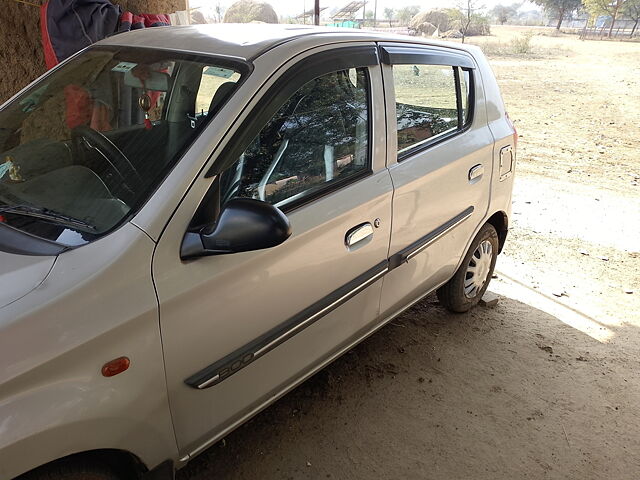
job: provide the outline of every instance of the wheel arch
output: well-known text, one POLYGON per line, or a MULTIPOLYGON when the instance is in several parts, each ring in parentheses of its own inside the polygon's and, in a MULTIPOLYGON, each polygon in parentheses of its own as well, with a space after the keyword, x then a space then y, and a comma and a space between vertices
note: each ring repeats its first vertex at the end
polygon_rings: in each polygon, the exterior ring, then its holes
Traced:
POLYGON ((498 253, 501 253, 506 240, 507 235, 508 231, 508 218, 507 214, 503 211, 498 211, 488 218, 486 222, 490 224, 495 228, 498 235, 499 244, 499 248, 498 253))
MULTIPOLYGON (((130 418, 121 418, 110 416, 103 418, 81 419, 60 425, 51 425, 60 420, 59 411, 52 409, 51 415, 33 424, 47 426, 38 431, 30 430, 14 432, 22 438, 18 439, 7 438, 7 444, 0 447, 0 479, 24 479, 20 476, 29 473, 26 479, 31 479, 31 472, 47 467, 57 462, 65 462, 90 460, 97 461, 97 465, 109 465, 113 462, 120 467, 126 467, 127 475, 123 477, 128 480, 153 471, 168 459, 172 467, 177 453, 161 434, 156 425, 130 418), (122 432, 129 432, 124 438, 122 432), (137 476, 132 476, 130 472, 135 472, 137 476)), ((25 426, 30 422, 21 422, 25 426)))
POLYGON ((144 474, 148 472, 148 468, 139 457, 129 451, 116 449, 95 449, 86 451, 74 453, 48 462, 18 476, 13 480, 29 480, 39 478, 39 474, 57 466, 68 465, 80 465, 105 466, 114 470, 122 479, 140 479, 144 474))

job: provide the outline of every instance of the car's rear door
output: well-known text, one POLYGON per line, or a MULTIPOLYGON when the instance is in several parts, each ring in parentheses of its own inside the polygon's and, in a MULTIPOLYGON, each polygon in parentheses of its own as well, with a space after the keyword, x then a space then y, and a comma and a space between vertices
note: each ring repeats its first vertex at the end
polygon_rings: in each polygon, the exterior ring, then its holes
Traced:
POLYGON ((154 257, 153 272, 160 304, 160 317, 170 402, 180 454, 195 454, 347 346, 378 318, 382 276, 386 270, 391 221, 392 180, 385 166, 384 101, 376 46, 370 42, 310 51, 258 93, 219 151, 214 153, 210 170, 195 182, 162 235, 154 257), (284 211, 291 223, 293 235, 281 245, 269 249, 180 261, 181 240, 198 208, 215 197, 223 204, 232 197, 253 197, 276 205, 284 211))
POLYGON ((486 213, 489 202, 492 166, 493 137, 487 125, 483 87, 473 57, 462 50, 382 42, 380 46, 387 103, 388 135, 388 164, 394 187, 392 240, 389 253, 390 273, 385 277, 381 307, 384 316, 404 307, 410 302, 436 287, 451 277, 486 213))

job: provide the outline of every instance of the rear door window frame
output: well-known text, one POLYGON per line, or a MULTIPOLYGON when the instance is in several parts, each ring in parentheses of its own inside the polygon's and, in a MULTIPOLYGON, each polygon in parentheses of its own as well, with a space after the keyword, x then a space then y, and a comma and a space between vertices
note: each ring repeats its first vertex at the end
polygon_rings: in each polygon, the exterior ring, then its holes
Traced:
MULTIPOLYGON (((400 162, 439 143, 461 134, 468 130, 473 122, 475 106, 475 90, 474 71, 476 67, 475 63, 469 55, 460 51, 448 50, 435 47, 405 46, 379 46, 381 62, 390 66, 399 65, 431 65, 452 67, 455 80, 456 100, 458 119, 458 125, 456 129, 418 143, 397 154, 397 161, 400 162), (462 108, 462 95, 461 80, 463 71, 468 72, 469 84, 467 88, 469 92, 468 97, 468 112, 465 120, 462 108)), ((394 129, 397 136, 397 111, 388 126, 394 129)), ((395 110, 396 103, 395 94, 395 83, 394 86, 394 97, 392 101, 395 110)), ((393 82, 393 74, 390 78, 393 82)))

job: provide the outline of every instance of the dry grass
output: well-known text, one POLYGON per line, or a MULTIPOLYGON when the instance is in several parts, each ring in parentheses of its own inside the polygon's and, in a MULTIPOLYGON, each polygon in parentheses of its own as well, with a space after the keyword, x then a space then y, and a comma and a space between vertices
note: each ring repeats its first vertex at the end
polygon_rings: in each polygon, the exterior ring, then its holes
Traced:
POLYGON ((640 195, 640 186, 635 186, 633 176, 640 173, 640 44, 627 42, 582 41, 573 35, 545 36, 537 35, 535 30, 513 27, 493 27, 494 36, 488 38, 472 37, 470 41, 481 46, 495 42, 506 44, 530 31, 531 54, 518 57, 496 54, 489 48, 486 52, 501 88, 510 116, 515 122, 520 135, 519 154, 519 169, 521 173, 536 174, 584 183, 592 183, 636 196, 640 195))
POLYGON ((411 65, 400 65, 394 67, 393 71, 396 97, 397 102, 436 108, 456 109, 455 84, 454 74, 451 67, 433 66, 423 66, 415 67, 411 65))
POLYGON ((468 42, 480 46, 485 54, 490 57, 516 57, 534 59, 540 59, 562 55, 566 55, 572 53, 565 46, 559 45, 548 45, 537 40, 542 37, 551 37, 555 38, 563 36, 554 29, 552 31, 542 32, 537 29, 525 28, 519 28, 515 31, 505 30, 513 27, 492 27, 494 34, 490 36, 482 37, 471 37, 468 42))

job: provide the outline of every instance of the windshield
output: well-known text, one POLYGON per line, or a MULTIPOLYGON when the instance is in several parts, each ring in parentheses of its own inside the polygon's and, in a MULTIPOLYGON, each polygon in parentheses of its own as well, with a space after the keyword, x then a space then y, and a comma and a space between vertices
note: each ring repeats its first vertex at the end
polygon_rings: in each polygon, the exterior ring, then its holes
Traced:
POLYGON ((140 48, 116 48, 94 47, 77 56, 32 86, 0 111, 0 237, 3 225, 68 246, 77 246, 102 236, 123 222, 143 204, 202 129, 225 102, 238 84, 245 67, 225 60, 140 48))

